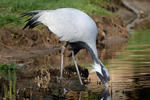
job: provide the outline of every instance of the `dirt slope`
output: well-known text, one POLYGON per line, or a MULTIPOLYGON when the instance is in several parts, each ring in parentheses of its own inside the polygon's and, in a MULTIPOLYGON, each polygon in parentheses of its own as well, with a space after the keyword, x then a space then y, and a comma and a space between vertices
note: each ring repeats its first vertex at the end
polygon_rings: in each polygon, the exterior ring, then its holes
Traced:
MULTIPOLYGON (((2 63, 6 63, 10 62, 9 59, 13 59, 13 61, 20 59, 26 59, 32 57, 32 55, 37 56, 48 55, 52 50, 49 49, 55 48, 59 49, 61 45, 64 45, 64 43, 61 43, 55 35, 50 32, 47 28, 43 27, 42 29, 36 28, 32 30, 27 30, 29 29, 23 30, 21 28, 9 27, 2 27, 4 28, 0 28, 0 62, 2 63), (44 54, 41 54, 43 50, 46 50, 44 54)), ((125 30, 123 22, 121 20, 104 17, 97 16, 93 16, 96 21, 98 27, 99 35, 98 33, 97 46, 99 48, 103 48, 102 44, 108 44, 116 41, 117 40, 121 42, 123 42, 127 41, 128 37, 127 31, 125 30)), ((84 55, 84 53, 79 53, 79 57, 84 55)), ((59 53, 55 52, 56 55, 60 55, 59 53)), ((68 54, 70 53, 66 53, 66 57, 68 54)))

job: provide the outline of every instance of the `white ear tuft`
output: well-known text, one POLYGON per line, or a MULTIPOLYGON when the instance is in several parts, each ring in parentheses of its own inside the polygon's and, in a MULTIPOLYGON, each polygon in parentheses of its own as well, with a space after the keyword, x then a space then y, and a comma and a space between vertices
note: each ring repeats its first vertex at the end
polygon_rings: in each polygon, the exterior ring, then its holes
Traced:
POLYGON ((102 70, 100 64, 95 63, 92 65, 94 69, 93 69, 89 72, 98 72, 103 76, 102 70))

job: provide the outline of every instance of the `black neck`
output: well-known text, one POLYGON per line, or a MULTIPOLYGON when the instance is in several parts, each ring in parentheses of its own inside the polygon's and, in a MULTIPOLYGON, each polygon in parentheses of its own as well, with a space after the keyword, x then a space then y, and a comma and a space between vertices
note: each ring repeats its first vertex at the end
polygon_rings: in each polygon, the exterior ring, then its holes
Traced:
POLYGON ((88 50, 94 62, 99 63, 99 60, 97 56, 94 52, 94 51, 88 44, 84 42, 79 41, 77 42, 68 43, 71 45, 72 49, 73 51, 74 49, 75 55, 80 49, 84 49, 88 50), (76 53, 76 51, 77 51, 77 52, 76 53))
POLYGON ((89 46, 85 43, 85 47, 89 52, 94 62, 95 61, 97 63, 99 63, 99 59, 98 58, 95 54, 91 47, 89 46))

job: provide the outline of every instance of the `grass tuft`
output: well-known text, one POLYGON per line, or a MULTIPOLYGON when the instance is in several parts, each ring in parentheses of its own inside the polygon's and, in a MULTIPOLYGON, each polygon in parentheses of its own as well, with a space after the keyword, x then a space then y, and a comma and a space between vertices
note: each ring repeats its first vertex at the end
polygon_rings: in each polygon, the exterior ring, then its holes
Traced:
POLYGON ((15 69, 16 66, 13 64, 9 65, 5 64, 0 64, 0 70, 11 70, 15 69))
POLYGON ((24 23, 19 20, 20 13, 21 14, 28 11, 43 9, 49 9, 66 8, 76 8, 81 10, 87 13, 91 16, 94 15, 98 15, 103 16, 108 15, 108 16, 112 15, 112 13, 108 11, 101 7, 103 4, 108 3, 108 0, 0 0, 0 27, 7 25, 12 25, 14 26, 21 25, 24 23))

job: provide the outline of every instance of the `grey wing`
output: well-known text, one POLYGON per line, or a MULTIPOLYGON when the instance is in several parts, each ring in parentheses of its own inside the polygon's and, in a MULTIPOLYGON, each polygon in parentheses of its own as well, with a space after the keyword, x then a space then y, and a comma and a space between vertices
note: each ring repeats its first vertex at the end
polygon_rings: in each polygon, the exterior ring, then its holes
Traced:
POLYGON ((92 38, 90 37, 96 34, 91 34, 96 30, 96 26, 94 22, 89 16, 82 12, 78 10, 70 8, 60 8, 62 9, 52 10, 43 10, 31 11, 24 14, 21 16, 35 15, 27 20, 26 19, 27 23, 26 26, 24 28, 30 27, 28 28, 33 28, 41 23, 45 25, 55 34, 59 37, 61 41, 68 41, 72 42, 77 41, 86 41, 89 37, 92 38))

